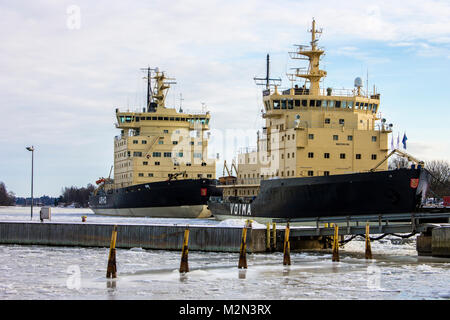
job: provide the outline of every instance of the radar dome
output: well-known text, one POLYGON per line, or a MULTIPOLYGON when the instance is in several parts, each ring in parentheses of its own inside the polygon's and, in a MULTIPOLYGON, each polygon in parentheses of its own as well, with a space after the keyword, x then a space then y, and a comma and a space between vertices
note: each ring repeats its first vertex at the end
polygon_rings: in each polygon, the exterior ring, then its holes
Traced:
POLYGON ((354 81, 354 86, 357 87, 363 87, 362 79, 360 77, 356 77, 354 81))

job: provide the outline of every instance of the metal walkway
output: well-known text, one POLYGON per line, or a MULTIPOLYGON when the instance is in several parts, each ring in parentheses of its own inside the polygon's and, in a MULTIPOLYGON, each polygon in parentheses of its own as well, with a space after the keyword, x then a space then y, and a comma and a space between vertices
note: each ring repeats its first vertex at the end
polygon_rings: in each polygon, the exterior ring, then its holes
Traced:
POLYGON ((401 213, 397 213, 374 215, 361 215, 325 217, 296 218, 294 219, 273 219, 277 223, 299 223, 304 222, 311 223, 315 223, 315 226, 290 226, 290 235, 294 237, 311 236, 334 236, 334 228, 330 227, 320 226, 320 224, 331 223, 336 223, 339 227, 339 235, 365 235, 366 222, 370 224, 370 234, 384 234, 415 233, 426 232, 431 228, 441 225, 450 225, 450 209, 448 209, 437 212, 401 213), (437 218, 440 222, 433 223, 437 218))

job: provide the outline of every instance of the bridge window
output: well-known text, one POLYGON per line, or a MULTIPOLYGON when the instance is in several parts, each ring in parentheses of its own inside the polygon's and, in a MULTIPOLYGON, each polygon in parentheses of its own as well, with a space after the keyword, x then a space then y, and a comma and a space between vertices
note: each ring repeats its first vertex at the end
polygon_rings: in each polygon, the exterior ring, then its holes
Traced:
POLYGON ((297 99, 295 101, 295 107, 300 107, 301 103, 301 101, 297 99))
POLYGON ((349 108, 353 108, 353 101, 348 101, 347 104, 348 109, 349 108))
POLYGON ((282 109, 286 109, 287 105, 286 102, 287 101, 283 99, 282 101, 281 99, 281 107, 282 109))
POLYGON ((302 100, 302 105, 303 107, 307 107, 308 100, 302 100))
POLYGON ((273 100, 273 109, 280 109, 280 100, 273 100))
POLYGON ((341 106, 341 101, 335 101, 335 106, 336 108, 340 108, 341 106))
POLYGON ((315 105, 315 100, 310 100, 310 107, 314 107, 315 105))
POLYGON ((290 99, 288 101, 288 109, 293 109, 293 101, 294 100, 290 99))
POLYGON ((321 102, 323 101, 319 100, 316 100, 316 107, 321 107, 321 102))

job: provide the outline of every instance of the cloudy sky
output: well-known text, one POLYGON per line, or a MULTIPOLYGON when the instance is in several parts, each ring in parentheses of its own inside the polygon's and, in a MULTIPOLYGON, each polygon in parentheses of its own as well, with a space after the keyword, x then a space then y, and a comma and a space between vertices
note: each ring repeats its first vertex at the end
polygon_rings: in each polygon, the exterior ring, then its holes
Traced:
POLYGON ((376 86, 381 94, 381 109, 383 117, 394 124, 394 135, 406 133, 408 137, 407 151, 424 160, 450 159, 449 125, 450 19, 450 2, 426 0, 394 1, 300 1, 265 1, 261 0, 229 1, 97 1, 14 1, 0 0, 0 106, 2 125, 0 140, 0 180, 18 196, 28 196, 30 188, 31 154, 24 147, 35 145, 35 195, 58 196, 63 186, 84 186, 109 173, 113 160, 113 137, 119 133, 114 127, 114 108, 133 110, 145 103, 145 85, 140 69, 147 66, 158 67, 177 79, 167 99, 168 105, 179 106, 181 92, 183 107, 190 110, 201 110, 203 102, 212 114, 213 137, 211 154, 220 153, 222 163, 224 157, 232 157, 237 146, 253 145, 257 130, 264 124, 260 118, 261 100, 260 89, 254 83, 253 76, 264 76, 266 54, 270 53, 272 65, 271 73, 284 79, 283 86, 291 86, 285 75, 293 65, 287 54, 295 44, 307 44, 311 36, 307 31, 313 17, 324 31, 319 42, 327 50, 321 66, 329 73, 324 83, 326 87, 352 88, 354 77, 369 75, 369 87, 376 86))

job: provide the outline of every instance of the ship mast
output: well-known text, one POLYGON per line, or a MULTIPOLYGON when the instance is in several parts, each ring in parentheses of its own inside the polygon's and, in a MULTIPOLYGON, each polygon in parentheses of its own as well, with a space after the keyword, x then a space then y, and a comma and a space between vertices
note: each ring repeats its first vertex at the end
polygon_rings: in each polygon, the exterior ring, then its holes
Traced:
POLYGON ((270 59, 269 54, 267 54, 266 61, 266 76, 263 78, 254 77, 254 79, 257 85, 264 85, 266 86, 266 90, 269 90, 270 88, 270 81, 274 81, 274 84, 272 85, 276 86, 281 82, 281 78, 270 78, 270 59), (258 81, 265 81, 263 82, 259 82, 258 84, 258 81))
POLYGON ((309 93, 311 95, 320 95, 320 82, 321 78, 326 76, 326 71, 319 69, 320 56, 325 52, 317 46, 318 39, 316 39, 316 34, 322 33, 322 30, 317 30, 315 21, 313 18, 312 25, 312 29, 308 31, 311 32, 311 46, 298 46, 298 50, 291 55, 291 59, 297 59, 304 60, 305 58, 300 56, 306 56, 309 61, 309 67, 307 72, 301 72, 298 68, 295 76, 309 80, 310 84, 309 93))

